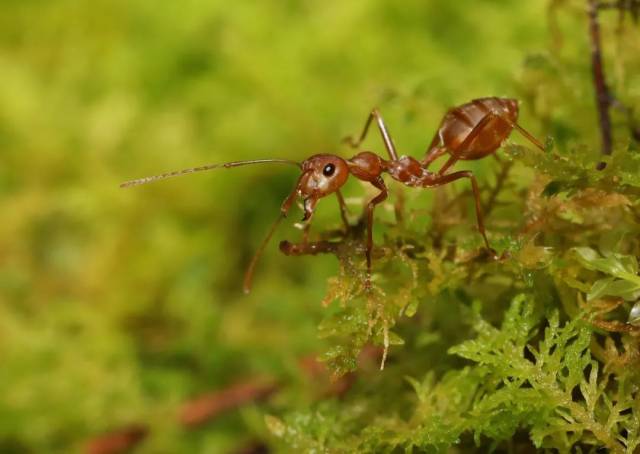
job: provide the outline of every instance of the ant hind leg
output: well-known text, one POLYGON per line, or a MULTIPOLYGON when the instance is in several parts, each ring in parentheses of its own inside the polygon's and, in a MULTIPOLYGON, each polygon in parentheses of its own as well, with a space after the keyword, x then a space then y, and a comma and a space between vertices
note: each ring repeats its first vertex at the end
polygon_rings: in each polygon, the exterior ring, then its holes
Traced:
POLYGON ((542 143, 534 136, 525 129, 518 124, 516 123, 511 123, 515 130, 516 129, 528 140, 534 145, 542 151, 543 151, 544 153, 545 149, 542 143))
POLYGON ((478 229, 483 238, 486 248, 493 257, 494 259, 498 259, 498 254, 490 245, 486 233, 481 203, 479 186, 475 177, 471 171, 459 171, 450 174, 438 176, 430 185, 432 187, 444 185, 463 178, 469 178, 471 183, 474 197, 476 216, 478 229))
POLYGON ((397 160, 398 158, 393 142, 382 117, 378 109, 373 109, 369 115, 363 129, 362 133, 356 142, 351 135, 342 140, 353 148, 358 148, 361 143, 363 142, 367 135, 370 125, 375 118, 386 149, 392 161, 393 160, 397 160))
POLYGON ((382 191, 368 203, 366 208, 367 220, 367 238, 366 251, 367 273, 365 284, 366 290, 370 289, 371 283, 371 273, 373 241, 373 215, 375 206, 386 200, 388 193, 387 189, 382 178, 379 177, 370 183, 382 191))
POLYGON ((443 146, 441 137, 440 136, 440 128, 435 134, 422 162, 422 166, 426 169, 437 159, 446 153, 447 149, 443 146))

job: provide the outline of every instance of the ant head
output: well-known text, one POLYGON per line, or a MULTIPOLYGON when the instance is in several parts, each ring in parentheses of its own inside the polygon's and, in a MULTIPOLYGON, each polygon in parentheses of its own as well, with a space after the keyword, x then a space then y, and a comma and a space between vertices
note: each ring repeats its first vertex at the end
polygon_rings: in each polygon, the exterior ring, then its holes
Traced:
POLYGON ((349 174, 349 168, 345 160, 337 156, 329 154, 317 154, 309 158, 302 163, 302 175, 299 180, 296 190, 297 194, 304 199, 304 216, 303 221, 309 220, 313 214, 316 204, 319 199, 335 192, 342 187, 348 178, 349 174))

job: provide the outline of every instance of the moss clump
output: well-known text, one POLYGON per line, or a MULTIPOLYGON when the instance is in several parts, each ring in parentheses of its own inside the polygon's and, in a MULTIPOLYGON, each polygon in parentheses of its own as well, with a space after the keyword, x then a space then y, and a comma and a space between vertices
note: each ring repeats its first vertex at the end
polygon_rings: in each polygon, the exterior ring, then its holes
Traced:
MULTIPOLYGON (((370 343, 383 349, 387 361, 384 373, 357 372, 359 379, 344 400, 319 403, 310 410, 283 411, 276 419, 280 430, 274 435, 286 446, 315 452, 439 452, 457 448, 464 452, 494 450, 516 452, 533 447, 561 452, 636 452, 640 443, 640 335, 634 303, 640 296, 638 261, 640 254, 640 156, 629 125, 621 121, 614 154, 603 158, 599 149, 561 125, 567 118, 552 105, 565 80, 556 76, 567 72, 566 62, 559 53, 527 59, 521 77, 523 94, 557 133, 556 141, 548 140, 545 152, 510 144, 489 167, 482 191, 491 243, 502 256, 496 262, 484 254, 476 231, 470 191, 464 186, 436 189, 429 212, 424 211, 409 192, 403 192, 403 203, 396 202, 397 219, 377 224, 385 232, 377 242, 374 286, 370 292, 363 287, 362 230, 354 227, 333 249, 340 265, 340 274, 330 279, 325 303, 329 308, 319 331, 330 343, 322 358, 336 376, 357 370, 360 351, 370 343), (546 89, 532 91, 532 80, 546 89), (426 225, 414 222, 421 217, 429 217, 426 225), (603 159, 607 168, 596 170, 603 159)), ((582 101, 565 98, 566 111, 574 111, 582 101)), ((589 77, 570 76, 578 86, 587 89, 589 77)))
MULTIPOLYGON (((604 11, 601 19, 606 79, 620 107, 611 108, 614 150, 603 172, 593 170, 601 158, 583 0, 461 2, 412 0, 314 0, 274 2, 154 2, 149 0, 0 1, 0 372, 0 453, 62 453, 127 443, 140 453, 331 452, 473 451, 522 452, 540 447, 572 452, 637 450, 638 309, 629 317, 637 296, 638 220, 639 28, 604 11), (120 181, 200 164, 273 157, 301 160, 318 151, 352 155, 338 146, 341 137, 359 132, 367 112, 376 105, 382 111, 399 151, 420 158, 447 108, 491 94, 521 100, 521 123, 536 136, 553 138, 545 153, 518 146, 518 135, 493 158, 456 165, 473 170, 480 182, 489 238, 503 258, 494 262, 483 252, 468 186, 463 182, 436 190, 415 191, 390 184, 391 199, 376 211, 373 291, 364 292, 363 232, 358 211, 372 194, 351 181, 344 187, 353 225, 346 233, 330 233, 341 221, 335 202, 321 202, 312 229, 313 241, 332 241, 335 255, 287 258, 270 246, 256 271, 252 295, 241 293, 242 273, 295 179, 293 168, 255 167, 173 180, 128 191, 118 190, 120 181), (384 371, 379 371, 385 344, 389 346, 384 371)), ((300 238, 291 224, 283 223, 277 240, 300 238)), ((371 133, 365 148, 384 153, 380 140, 371 133)))

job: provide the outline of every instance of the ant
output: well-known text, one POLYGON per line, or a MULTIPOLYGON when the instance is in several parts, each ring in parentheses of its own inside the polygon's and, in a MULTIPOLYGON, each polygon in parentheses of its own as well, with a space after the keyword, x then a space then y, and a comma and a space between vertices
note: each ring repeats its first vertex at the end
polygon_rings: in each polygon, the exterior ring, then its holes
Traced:
POLYGON ((371 151, 362 151, 347 160, 332 154, 316 154, 300 163, 284 159, 262 159, 201 166, 125 182, 120 187, 128 187, 176 176, 219 168, 229 168, 253 164, 272 163, 283 163, 298 166, 302 172, 294 189, 281 205, 280 214, 256 252, 245 274, 243 290, 247 294, 250 290, 253 273, 258 260, 279 224, 287 215, 295 199, 299 197, 303 199, 304 223, 303 243, 290 252, 291 243, 283 242, 280 247, 284 253, 296 255, 313 252, 311 243, 307 252, 307 239, 310 222, 319 199, 335 193, 339 203, 343 221, 347 227, 346 208, 340 189, 351 175, 362 181, 369 183, 380 191, 366 206, 367 239, 366 246, 367 277, 364 288, 370 288, 373 241, 373 216, 375 207, 387 198, 388 191, 381 174, 387 173, 394 179, 410 187, 423 188, 437 187, 465 178, 469 178, 473 190, 478 229, 488 250, 496 260, 498 255, 490 246, 486 235, 480 201, 479 188, 475 177, 471 171, 446 172, 459 160, 474 160, 483 158, 495 152, 515 128, 538 148, 544 151, 542 144, 533 136, 517 124, 519 110, 517 99, 489 97, 475 100, 451 109, 445 115, 427 151, 424 159, 420 161, 408 156, 399 157, 382 117, 377 109, 372 110, 357 141, 350 137, 344 139, 352 148, 357 148, 365 139, 371 124, 375 120, 390 159, 385 159, 371 151), (449 158, 437 173, 428 170, 429 164, 446 153, 450 154, 449 158))

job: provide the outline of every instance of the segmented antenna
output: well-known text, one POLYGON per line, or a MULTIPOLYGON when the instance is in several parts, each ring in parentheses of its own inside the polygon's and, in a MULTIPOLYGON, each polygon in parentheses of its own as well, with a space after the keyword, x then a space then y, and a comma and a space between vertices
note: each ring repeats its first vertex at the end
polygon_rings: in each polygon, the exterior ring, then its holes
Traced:
POLYGON ((253 257, 245 273, 243 284, 243 291, 245 294, 249 294, 251 290, 254 271, 256 266, 266 247, 276 230, 280 223, 285 217, 282 213, 276 220, 273 224, 267 235, 263 240, 253 257))
POLYGON ((252 160, 238 161, 219 164, 213 164, 189 168, 170 172, 158 175, 145 177, 125 182, 119 185, 122 188, 131 187, 169 178, 176 177, 198 172, 207 171, 219 168, 232 168, 247 165, 269 163, 281 163, 294 165, 301 168, 301 164, 292 160, 282 159, 258 159, 256 160, 252 160))
POLYGON ((295 188, 284 201, 280 210, 280 215, 273 224, 265 238, 263 240, 253 257, 245 274, 243 285, 243 290, 245 294, 250 293, 252 283, 253 275, 256 265, 265 249, 282 220, 285 219, 298 194, 297 189, 301 181, 305 174, 303 173, 299 178, 295 188))

